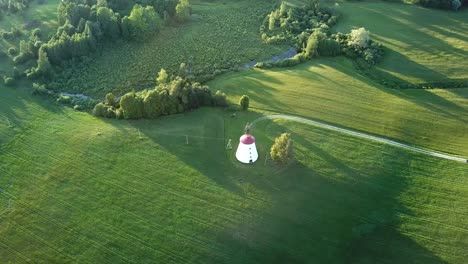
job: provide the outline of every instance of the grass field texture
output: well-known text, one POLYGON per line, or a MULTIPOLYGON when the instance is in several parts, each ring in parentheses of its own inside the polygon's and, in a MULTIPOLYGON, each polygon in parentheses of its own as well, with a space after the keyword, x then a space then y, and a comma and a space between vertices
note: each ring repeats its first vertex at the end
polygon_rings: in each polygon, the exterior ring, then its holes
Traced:
POLYGON ((236 102, 244 94, 249 95, 251 99, 251 106, 257 109, 273 111, 279 113, 292 114, 323 121, 333 124, 399 140, 399 141, 460 155, 468 156, 468 138, 468 116, 466 115, 468 107, 468 89, 426 90, 394 90, 381 87, 361 76, 356 73, 350 61, 343 58, 331 59, 317 59, 313 61, 293 68, 272 70, 268 71, 254 70, 237 73, 228 74, 208 83, 214 90, 220 89, 228 95, 231 101, 236 102))
POLYGON ((29 260, 49 262, 63 262, 67 261, 111 263, 148 263, 156 261, 167 263, 236 263, 373 262, 377 261, 404 262, 410 259, 420 263, 460 262, 467 257, 465 249, 468 245, 465 202, 468 198, 466 165, 411 153, 387 146, 289 122, 262 122, 253 131, 257 139, 261 159, 251 167, 238 164, 234 157, 235 145, 245 123, 260 116, 260 112, 238 113, 238 118, 232 119, 229 112, 207 108, 154 121, 110 121, 102 120, 55 105, 45 106, 19 91, 11 92, 15 96, 7 97, 2 89, 1 109, 10 119, 13 126, 1 125, 0 180, 0 259, 17 263, 29 260), (265 153, 274 138, 282 132, 291 132, 294 138, 297 162, 282 170, 264 161, 265 153), (224 147, 228 137, 234 140, 234 150, 226 151, 224 147), (5 110, 5 100, 12 104, 5 110), (184 140, 190 134, 188 146, 184 140))
POLYGON ((352 28, 363 27, 371 31, 371 37, 384 45, 386 49, 383 61, 378 66, 376 70, 381 72, 382 76, 389 76, 414 83, 421 83, 441 81, 452 79, 468 79, 468 73, 466 69, 468 54, 468 9, 463 9, 458 12, 425 8, 411 4, 391 3, 380 1, 360 1, 356 2, 346 2, 340 3, 338 9, 341 15, 338 23, 334 29, 343 32, 349 32, 352 28))
MULTIPOLYGON (((0 82, 0 263, 6 263, 249 263, 464 263, 468 257, 468 164, 445 160, 289 121, 261 121, 253 130, 260 156, 256 164, 244 165, 235 160, 235 149, 245 124, 267 114, 277 113, 297 115, 403 142, 468 157, 468 88, 439 90, 392 90, 384 88, 357 74, 351 62, 344 58, 321 58, 293 68, 265 70, 251 70, 224 75, 208 84, 214 89, 222 89, 234 104, 242 94, 250 95, 251 111, 237 112, 231 109, 206 108, 153 120, 132 121, 96 118, 88 113, 74 111, 51 100, 30 95, 29 84, 19 82, 16 88, 6 88, 0 82), (294 141, 295 161, 286 167, 278 167, 265 157, 274 139, 283 132, 290 132, 294 141), (229 138, 233 141, 233 150, 224 149, 229 138)), ((254 38, 258 38, 257 10, 247 10, 245 14, 256 14, 240 20, 247 24, 238 25, 239 30, 247 28, 247 37, 234 39, 240 46, 230 50, 222 29, 236 27, 233 23, 222 24, 222 13, 232 9, 239 13, 242 6, 254 6, 256 2, 227 2, 224 6, 216 2, 195 2, 194 8, 203 18, 175 30, 190 39, 186 31, 203 30, 207 25, 196 28, 197 23, 214 23, 212 34, 223 37, 207 42, 182 42, 181 46, 155 52, 154 44, 137 44, 139 54, 124 50, 105 50, 86 73, 70 81, 91 85, 85 89, 98 96, 108 90, 123 91, 152 80, 162 63, 158 56, 172 56, 174 65, 190 56, 190 50, 203 47, 213 52, 197 51, 194 57, 202 65, 243 52, 242 61, 271 54, 282 48, 269 49, 254 38), (131 67, 125 60, 134 61, 131 67)), ((391 51, 379 67, 409 81, 426 81, 432 70, 451 78, 462 78, 464 73, 456 65, 452 72, 442 67, 463 63, 454 56, 431 60, 428 53, 412 53, 387 43, 391 51), (397 54, 402 54, 420 66, 399 61, 404 69, 398 72, 385 63, 397 54)), ((349 30, 367 12, 395 9, 395 17, 413 9, 445 19, 440 10, 431 12, 416 7, 383 3, 364 2, 361 10, 355 3, 344 3, 340 8, 354 10, 358 17, 342 17, 349 30)), ((378 31, 381 16, 374 15, 375 24, 367 25, 375 36, 390 43, 393 37, 378 31)), ((440 49, 445 49, 457 41, 448 40, 440 49)), ((457 12, 452 19, 465 21, 457 12)), ((464 42, 461 32, 456 37, 464 42)), ((415 37, 424 39, 425 33, 415 37)))

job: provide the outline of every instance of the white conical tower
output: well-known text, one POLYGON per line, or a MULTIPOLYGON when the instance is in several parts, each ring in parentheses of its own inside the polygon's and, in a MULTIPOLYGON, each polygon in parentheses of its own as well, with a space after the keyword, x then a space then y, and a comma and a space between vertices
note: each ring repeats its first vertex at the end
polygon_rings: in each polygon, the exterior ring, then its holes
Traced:
POLYGON ((240 140, 239 145, 236 152, 236 157, 240 162, 245 163, 251 163, 255 162, 258 158, 258 153, 256 147, 255 141, 255 137, 250 134, 248 126, 247 127, 245 131, 245 134, 240 137, 240 140))

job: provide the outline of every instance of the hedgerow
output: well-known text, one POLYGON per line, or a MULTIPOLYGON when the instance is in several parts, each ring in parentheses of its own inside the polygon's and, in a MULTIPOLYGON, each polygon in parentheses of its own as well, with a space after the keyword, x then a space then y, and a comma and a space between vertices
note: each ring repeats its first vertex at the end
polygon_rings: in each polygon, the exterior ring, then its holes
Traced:
MULTIPOLYGON (((203 86, 197 82, 193 82, 186 78, 179 76, 172 75, 169 80, 161 82, 162 78, 158 78, 158 85, 153 89, 137 92, 133 91, 125 94, 121 97, 118 103, 112 99, 114 95, 110 93, 106 95, 106 101, 96 104, 93 110, 93 114, 100 117, 113 118, 137 119, 144 118, 156 118, 160 116, 181 113, 188 110, 197 108, 201 106, 217 106, 224 107, 228 105, 227 99, 225 94, 219 91, 213 94, 207 86, 203 86)), ((160 74, 166 73, 161 71, 160 74)))

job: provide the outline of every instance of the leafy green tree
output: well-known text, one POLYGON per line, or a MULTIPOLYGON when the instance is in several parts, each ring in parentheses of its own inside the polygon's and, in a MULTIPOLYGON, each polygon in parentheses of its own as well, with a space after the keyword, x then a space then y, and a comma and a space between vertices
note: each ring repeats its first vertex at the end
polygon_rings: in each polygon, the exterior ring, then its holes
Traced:
POLYGON ((351 30, 350 36, 349 45, 358 47, 363 48, 367 47, 369 43, 370 37, 370 32, 364 28, 362 27, 360 28, 351 30))
POLYGON ((131 92, 122 96, 120 100, 120 108, 122 109, 123 113, 125 119, 138 119, 143 117, 143 102, 140 97, 137 96, 135 92, 131 92))
POLYGON ((189 19, 191 11, 189 0, 180 0, 176 7, 176 17, 177 21, 182 22, 183 22, 189 19))
POLYGON ((100 24, 102 31, 104 35, 107 39, 116 39, 118 38, 120 34, 119 23, 116 16, 112 10, 106 7, 99 7, 97 10, 96 16, 97 20, 100 24))
POLYGON ((275 10, 270 13, 269 18, 268 27, 269 31, 273 31, 274 30, 276 25, 277 17, 278 12, 275 10))
POLYGON ((37 78, 40 76, 47 78, 52 74, 52 67, 49 61, 47 53, 44 48, 45 47, 41 47, 39 50, 37 63, 37 67, 32 69, 30 73, 27 74, 27 77, 32 79, 37 78))
POLYGON ((163 111, 163 106, 161 100, 160 92, 156 90, 152 90, 148 92, 143 100, 145 117, 150 118, 156 118, 164 114, 163 111))
POLYGON ((340 54, 341 52, 341 46, 337 41, 333 39, 325 38, 320 41, 318 47, 318 53, 322 56, 335 56, 340 54))
POLYGON ((288 163, 293 157, 293 141, 292 141, 290 133, 284 133, 275 139, 275 141, 270 150, 270 155, 273 160, 274 161, 279 164, 283 165, 288 163))
POLYGON ((306 46, 305 50, 305 54, 307 58, 311 58, 318 55, 319 53, 318 51, 320 42, 327 36, 322 32, 319 30, 317 30, 309 36, 306 46))
POLYGON ((100 102, 101 103, 96 104, 92 111, 93 115, 99 117, 105 117, 107 113, 107 107, 104 103, 100 102))
POLYGON ((219 106, 224 107, 228 106, 227 97, 226 99, 226 94, 218 90, 213 96, 213 103, 215 106, 219 106))
POLYGON ((125 25, 125 27, 128 27, 130 37, 137 39, 141 39, 153 34, 157 32, 162 26, 162 21, 159 15, 155 12, 152 6, 143 7, 137 3, 133 8, 128 19, 128 25, 125 25))
POLYGON ((244 95, 240 98, 239 103, 241 110, 247 110, 249 107, 250 100, 248 96, 246 95, 244 95))
POLYGON ((105 100, 106 104, 112 107, 116 108, 118 107, 118 103, 114 94, 113 96, 113 93, 107 93, 105 97, 105 100))
POLYGON ((4 79, 4 84, 7 86, 13 86, 15 82, 15 79, 11 77, 5 76, 4 79))
POLYGON ((162 68, 159 72, 156 81, 158 85, 163 84, 169 83, 168 82, 168 78, 169 78, 168 74, 164 68, 162 68))

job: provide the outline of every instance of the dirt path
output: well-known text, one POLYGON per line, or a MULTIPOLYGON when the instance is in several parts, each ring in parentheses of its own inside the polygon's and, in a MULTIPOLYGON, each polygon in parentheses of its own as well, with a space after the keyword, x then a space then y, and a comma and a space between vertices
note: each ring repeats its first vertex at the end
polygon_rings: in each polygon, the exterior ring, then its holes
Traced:
POLYGON ((370 135, 346 129, 334 126, 304 118, 295 116, 285 115, 269 115, 261 117, 255 120, 251 124, 251 128, 257 123, 264 120, 279 119, 283 119, 295 121, 311 125, 318 127, 327 129, 363 138, 372 140, 394 146, 413 151, 440 158, 461 162, 467 163, 468 159, 448 155, 431 151, 416 147, 404 144, 391 140, 370 135))

